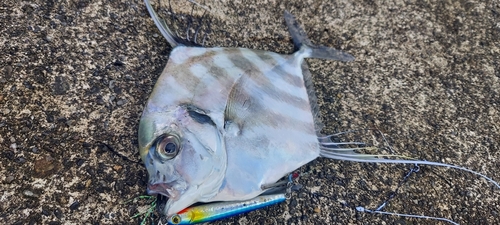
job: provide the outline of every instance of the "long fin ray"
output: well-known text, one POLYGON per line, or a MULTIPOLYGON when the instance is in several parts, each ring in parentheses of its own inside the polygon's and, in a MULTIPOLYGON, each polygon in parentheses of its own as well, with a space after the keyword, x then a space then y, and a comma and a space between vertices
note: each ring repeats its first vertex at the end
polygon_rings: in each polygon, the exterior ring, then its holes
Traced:
POLYGON ((329 147, 324 145, 320 147, 320 156, 322 157, 339 160, 360 162, 377 163, 419 164, 452 168, 468 172, 476 175, 482 177, 492 183, 500 189, 500 184, 491 178, 483 174, 467 168, 449 164, 429 161, 419 160, 411 159, 413 158, 397 155, 379 155, 358 153, 353 150, 363 149, 361 148, 352 148, 350 152, 349 149, 343 148, 329 147), (395 157, 399 159, 395 159, 379 158, 377 157, 395 157), (402 158, 407 158, 405 159, 401 159, 402 158))
POLYGON ((158 16, 151 4, 150 0, 144 0, 145 4, 150 15, 157 27, 165 38, 172 48, 174 48, 178 46, 187 46, 200 47, 201 45, 191 41, 180 38, 171 31, 165 21, 158 16))
POLYGON ((339 50, 324 46, 317 46, 312 43, 307 36, 304 30, 300 27, 299 23, 295 20, 294 16, 287 11, 285 11, 284 16, 287 25, 295 46, 295 51, 304 48, 309 49, 308 53, 304 58, 317 58, 348 62, 356 59, 351 55, 347 53, 343 52, 339 50))
POLYGON ((172 48, 174 48, 180 45, 184 45, 177 41, 180 39, 169 29, 164 20, 160 19, 160 18, 155 11, 152 6, 149 0, 144 0, 145 4, 150 15, 156 25, 162 34, 166 39, 168 41, 172 48))

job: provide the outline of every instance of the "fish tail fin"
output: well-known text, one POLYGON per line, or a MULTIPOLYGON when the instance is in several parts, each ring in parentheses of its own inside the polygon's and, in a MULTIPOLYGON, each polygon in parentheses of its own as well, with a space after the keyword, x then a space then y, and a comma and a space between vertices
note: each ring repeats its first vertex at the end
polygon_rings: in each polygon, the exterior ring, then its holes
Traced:
POLYGON ((323 46, 317 46, 312 43, 307 36, 304 30, 300 27, 299 23, 295 20, 294 16, 287 11, 285 11, 284 15, 287 26, 294 42, 295 50, 298 50, 304 48, 309 49, 308 54, 303 57, 306 58, 317 58, 348 62, 356 59, 351 55, 347 53, 329 47, 323 46))
POLYGON ((435 166, 439 166, 456 169, 468 172, 476 175, 482 177, 492 183, 498 188, 500 188, 500 184, 491 178, 483 174, 464 167, 443 163, 428 161, 414 159, 410 157, 400 155, 388 154, 368 154, 358 152, 363 151, 367 152, 380 149, 377 147, 365 147, 365 144, 361 142, 332 142, 331 137, 337 135, 330 135, 328 136, 318 137, 320 148, 320 156, 332 159, 358 162, 379 163, 387 163, 410 164, 419 164, 435 166), (348 147, 353 145, 357 147, 348 147))

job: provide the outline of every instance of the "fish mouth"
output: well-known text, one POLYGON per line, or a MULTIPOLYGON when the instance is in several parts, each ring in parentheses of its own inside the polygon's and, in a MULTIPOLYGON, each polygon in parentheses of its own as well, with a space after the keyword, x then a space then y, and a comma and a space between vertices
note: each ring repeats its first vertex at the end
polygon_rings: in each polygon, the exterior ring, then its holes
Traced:
POLYGON ((156 201, 156 210, 161 213, 165 212, 165 208, 166 208, 169 198, 163 195, 158 195, 156 201))
POLYGON ((173 183, 149 183, 147 187, 147 191, 148 195, 161 195, 166 197, 167 198, 171 198, 175 199, 178 198, 179 194, 180 194, 179 191, 173 188, 173 183))
POLYGON ((180 192, 172 188, 172 186, 167 183, 161 183, 151 184, 152 183, 148 184, 147 191, 149 195, 156 195, 156 210, 165 216, 168 216, 167 213, 170 206, 174 200, 178 200, 180 196, 180 192))

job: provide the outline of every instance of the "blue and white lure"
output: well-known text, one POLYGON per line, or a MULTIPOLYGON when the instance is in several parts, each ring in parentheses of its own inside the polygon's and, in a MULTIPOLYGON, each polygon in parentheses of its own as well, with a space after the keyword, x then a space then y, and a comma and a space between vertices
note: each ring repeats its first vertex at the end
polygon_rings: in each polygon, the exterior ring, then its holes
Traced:
POLYGON ((234 201, 211 203, 201 205, 197 206, 189 207, 167 218, 168 224, 193 224, 213 221, 230 217, 258 209, 285 201, 286 197, 285 193, 278 193, 280 194, 264 195, 258 196, 249 200, 241 201, 234 201))
POLYGON ((280 196, 261 196, 266 190, 266 185, 272 184, 303 165, 319 157, 361 162, 424 164, 457 168, 482 176, 499 187, 498 183, 479 173, 455 166, 434 162, 415 160, 402 157, 390 158, 359 153, 354 148, 342 148, 346 143, 333 143, 330 136, 322 135, 320 123, 317 117, 318 111, 310 73, 304 58, 316 58, 348 62, 355 59, 351 55, 329 47, 313 45, 290 13, 285 12, 284 16, 296 50, 293 54, 285 55, 272 52, 242 48, 204 47, 191 46, 180 41, 153 10, 149 0, 145 0, 146 6, 158 28, 173 48, 168 62, 147 102, 140 121, 139 134, 139 144, 140 154, 149 174, 148 194, 168 197, 167 202, 160 213, 168 217, 171 223, 191 223, 221 218, 221 215, 230 215, 282 201, 280 196), (196 203, 211 203, 201 208, 187 208, 196 203), (253 202, 254 207, 244 208, 248 201, 253 202))

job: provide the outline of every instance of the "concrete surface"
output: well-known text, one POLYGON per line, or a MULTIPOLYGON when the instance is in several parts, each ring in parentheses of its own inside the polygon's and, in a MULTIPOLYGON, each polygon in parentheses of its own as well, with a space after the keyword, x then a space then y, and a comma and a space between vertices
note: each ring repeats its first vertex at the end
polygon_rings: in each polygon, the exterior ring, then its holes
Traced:
MULTIPOLYGON (((141 111, 156 79, 167 62, 170 48, 151 20, 142 1, 113 0, 27 1, 4 0, 0 5, 0 172, 0 224, 136 224, 140 221, 129 217, 148 204, 143 201, 121 204, 125 200, 145 193, 146 172, 139 160, 136 135, 141 111)), ((356 57, 356 62, 349 63, 309 60, 327 133, 358 129, 376 128, 383 132, 398 153, 422 159, 464 166, 484 173, 499 181, 500 155, 500 3, 496 1, 402 1, 351 1, 343 0, 321 1, 207 1, 203 4, 210 9, 204 21, 210 18, 212 31, 208 40, 210 46, 245 47, 291 53, 292 45, 281 14, 285 9, 291 11, 303 25, 313 42, 345 50, 356 57)), ((355 212, 355 206, 363 206, 373 209, 386 200, 409 170, 409 166, 365 164, 319 159, 301 168, 303 176, 298 180, 304 187, 285 203, 220 222, 218 224, 443 224, 436 221, 355 212)), ((462 224, 500 224, 500 190, 477 176, 455 170, 422 166, 419 172, 411 175, 383 210, 447 218, 462 224)), ((189 14, 200 16, 203 11, 198 6, 191 14, 192 2, 177 0, 171 6, 176 15, 189 14)), ((353 134, 350 138, 379 145, 382 138, 369 131, 353 134)))

